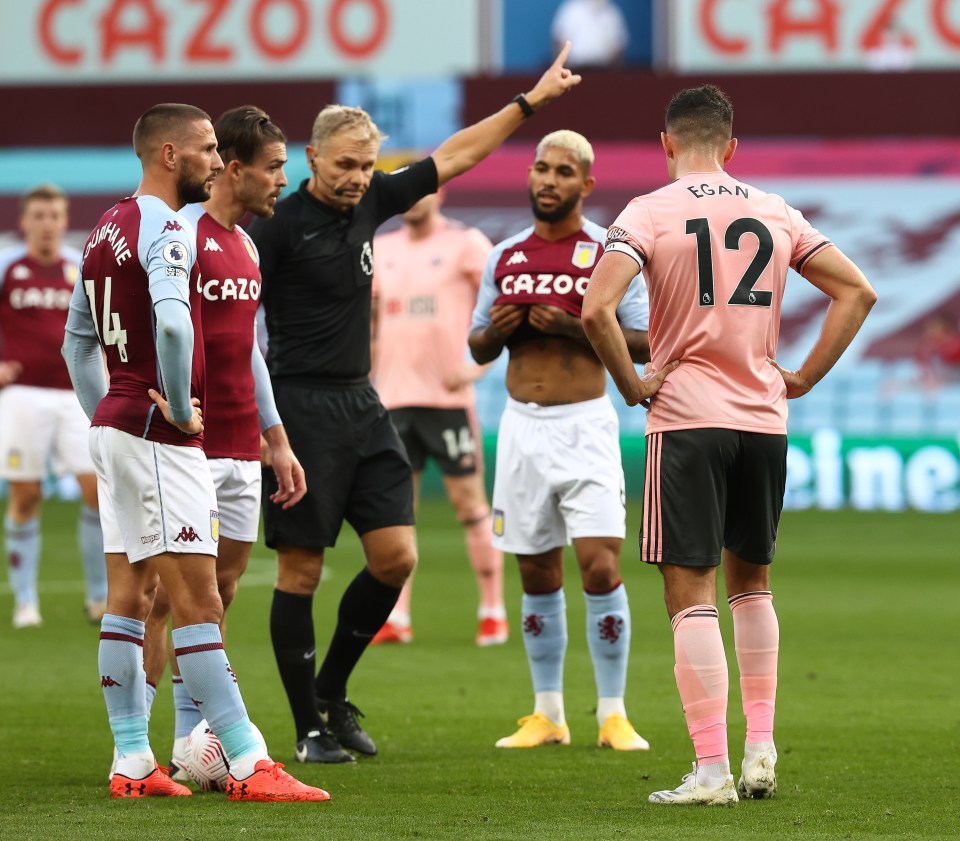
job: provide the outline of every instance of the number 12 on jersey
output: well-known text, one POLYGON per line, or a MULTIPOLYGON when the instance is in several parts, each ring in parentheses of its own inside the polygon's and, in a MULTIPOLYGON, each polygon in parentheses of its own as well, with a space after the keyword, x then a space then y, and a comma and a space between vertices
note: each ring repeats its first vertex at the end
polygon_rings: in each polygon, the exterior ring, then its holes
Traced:
POLYGON ((84 287, 89 301, 94 327, 104 346, 116 346, 122 363, 129 361, 126 349, 127 335, 126 330, 121 328, 118 313, 110 311, 112 292, 112 276, 106 276, 104 280, 104 297, 102 311, 102 317, 103 331, 97 315, 97 308, 95 298, 95 280, 84 280, 84 287))
MULTIPOLYGON (((724 249, 740 251, 740 241, 745 234, 753 233, 757 241, 757 251, 727 303, 733 305, 771 307, 773 292, 766 290, 753 290, 754 286, 768 265, 773 253, 773 238, 768 228, 757 219, 745 217, 734 220, 727 228, 724 237, 724 249)), ((698 302, 700 307, 713 307, 715 302, 714 281, 714 268, 709 223, 707 217, 686 220, 685 233, 697 236, 698 302)))

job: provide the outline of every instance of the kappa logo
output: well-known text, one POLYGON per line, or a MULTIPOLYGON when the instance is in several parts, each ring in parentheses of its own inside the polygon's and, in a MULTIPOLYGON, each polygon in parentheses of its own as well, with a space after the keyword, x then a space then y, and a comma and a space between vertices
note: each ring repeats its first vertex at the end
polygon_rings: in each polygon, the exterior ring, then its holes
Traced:
POLYGON ((115 681, 111 676, 107 675, 101 677, 101 687, 105 688, 112 687, 123 687, 120 683, 115 681))
POLYGON ((208 237, 207 236, 203 251, 217 252, 221 252, 224 250, 222 248, 213 237, 208 237))
POLYGON ((528 262, 526 257, 522 250, 517 250, 519 251, 515 251, 507 261, 505 265, 509 266, 528 262))
POLYGON ((178 534, 174 537, 174 541, 189 542, 193 542, 201 539, 192 526, 189 527, 183 526, 178 534))
POLYGON ((160 539, 160 533, 154 533, 149 535, 141 536, 141 543, 144 545, 148 545, 154 543, 160 539))
POLYGON ((624 626, 624 622, 622 618, 611 614, 601 617, 597 624, 599 636, 601 640, 610 642, 612 644, 616 643, 622 634, 624 626))
POLYGON ((177 221, 173 220, 167 220, 162 232, 173 231, 182 231, 182 227, 177 221))
POLYGON ((31 271, 26 265, 16 265, 11 272, 11 279, 19 281, 29 279, 31 276, 31 271))

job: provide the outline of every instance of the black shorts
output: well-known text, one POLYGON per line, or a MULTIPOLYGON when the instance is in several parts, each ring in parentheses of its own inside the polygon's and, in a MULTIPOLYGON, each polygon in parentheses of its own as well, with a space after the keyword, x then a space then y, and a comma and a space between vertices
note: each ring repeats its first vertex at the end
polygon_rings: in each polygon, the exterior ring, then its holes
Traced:
POLYGON ((723 547, 749 563, 770 564, 775 553, 777 531, 783 504, 786 476, 787 436, 716 428, 705 428, 647 434, 643 524, 640 540, 642 561, 694 567, 718 566, 723 547))
POLYGON ((405 446, 413 470, 419 472, 423 470, 428 457, 432 457, 438 464, 443 474, 449 476, 462 476, 474 474, 477 470, 477 446, 467 411, 463 409, 452 409, 421 407, 404 407, 391 410, 390 415, 405 446))
POLYGON ((371 385, 339 387, 309 385, 275 380, 273 386, 277 407, 294 452, 306 472, 307 496, 287 511, 268 499, 278 488, 273 470, 264 470, 263 501, 265 542, 269 547, 288 545, 319 549, 334 546, 344 519, 361 535, 375 529, 414 524, 412 472, 406 453, 388 414, 371 385))

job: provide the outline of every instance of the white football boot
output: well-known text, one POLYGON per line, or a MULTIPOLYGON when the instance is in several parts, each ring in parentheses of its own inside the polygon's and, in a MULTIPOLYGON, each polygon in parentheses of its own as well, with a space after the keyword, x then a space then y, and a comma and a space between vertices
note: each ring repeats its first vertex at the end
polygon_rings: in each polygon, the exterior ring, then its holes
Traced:
POLYGON ((15 606, 12 622, 13 629, 21 629, 35 627, 39 627, 43 624, 37 603, 23 603, 15 606))
POLYGON ((742 765, 742 774, 739 780, 737 790, 740 797, 747 799, 769 799, 774 797, 777 789, 777 782, 775 770, 777 759, 777 753, 775 748, 772 744, 767 748, 745 756, 742 765))
POLYGON ((739 802, 732 775, 728 775, 715 781, 715 786, 698 782, 697 775, 697 763, 694 761, 692 772, 684 776, 681 784, 677 789, 652 792, 648 798, 649 803, 661 804, 734 806, 739 802))

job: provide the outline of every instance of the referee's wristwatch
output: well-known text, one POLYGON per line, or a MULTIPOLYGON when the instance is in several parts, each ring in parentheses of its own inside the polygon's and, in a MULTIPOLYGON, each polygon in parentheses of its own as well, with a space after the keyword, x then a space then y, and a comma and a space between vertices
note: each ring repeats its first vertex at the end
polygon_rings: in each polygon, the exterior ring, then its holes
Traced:
POLYGON ((534 115, 535 111, 529 103, 523 93, 519 93, 511 100, 518 105, 523 113, 525 119, 526 119, 534 115))

